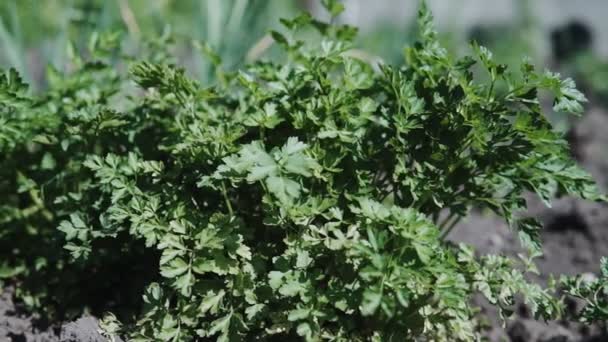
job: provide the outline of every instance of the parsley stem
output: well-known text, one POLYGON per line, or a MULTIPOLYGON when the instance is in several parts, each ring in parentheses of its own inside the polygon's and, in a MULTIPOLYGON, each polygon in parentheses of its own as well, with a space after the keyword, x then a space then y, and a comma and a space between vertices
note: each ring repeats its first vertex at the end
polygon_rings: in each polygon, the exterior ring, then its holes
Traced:
POLYGON ((229 212, 232 217, 234 214, 232 206, 229 198, 228 197, 227 190, 225 184, 226 183, 222 181, 221 185, 222 187, 222 193, 224 198, 229 212))
POLYGON ((440 239, 443 241, 460 221, 461 221, 462 217, 460 216, 455 216, 454 218, 447 228, 443 230, 440 236, 440 239))
POLYGON ((435 224, 437 224, 439 219, 439 213, 441 212, 437 211, 434 214, 433 212, 432 218, 432 222, 435 224))
POLYGON ((450 214, 443 220, 442 221, 439 225, 440 230, 444 230, 444 227, 445 229, 447 223, 451 221, 456 214, 455 212, 450 212, 450 214))
POLYGON ((494 89, 496 81, 493 76, 493 78, 491 82, 490 86, 487 93, 487 100, 489 101, 491 99, 494 89))

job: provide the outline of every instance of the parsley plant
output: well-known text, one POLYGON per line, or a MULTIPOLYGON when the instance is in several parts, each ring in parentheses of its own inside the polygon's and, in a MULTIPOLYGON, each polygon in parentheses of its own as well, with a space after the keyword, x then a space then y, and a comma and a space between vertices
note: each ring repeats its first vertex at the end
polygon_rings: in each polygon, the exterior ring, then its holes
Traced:
MULTIPOLYGON (((535 270, 532 258, 541 255, 538 221, 515 215, 526 207, 523 192, 532 191, 546 201, 565 194, 601 201, 592 179, 571 160, 567 144, 543 116, 538 97, 541 90, 553 94, 555 111, 581 113, 585 99, 571 80, 549 72, 539 73, 526 61, 516 73, 495 62, 489 50, 473 44, 474 57, 454 58, 439 44, 430 13, 423 4, 419 13, 420 41, 408 49, 404 66, 373 65, 350 54, 356 29, 317 21, 307 14, 282 22, 286 31, 271 34, 286 56, 282 62, 259 61, 233 73, 224 71, 216 57, 218 84, 208 88, 187 77, 184 70, 172 64, 161 44, 152 45, 152 52, 135 60, 120 53, 117 35, 95 35, 85 58, 72 53, 72 71, 62 73, 49 69, 49 90, 32 96, 16 72, 8 70, 0 80, 0 193, 0 278, 17 285, 22 299, 32 307, 48 308, 79 304, 61 300, 76 296, 92 274, 98 282, 118 287, 139 276, 147 283, 129 293, 144 292, 141 312, 117 312, 118 316, 108 315, 102 326, 127 335, 132 341, 171 340, 263 341, 267 340, 350 341, 473 340, 479 337, 475 310, 468 302, 480 292, 507 317, 517 296, 523 298, 536 318, 560 318, 566 305, 555 295, 556 285, 545 288, 526 280, 526 273, 535 270), (497 255, 476 256, 471 247, 449 244, 444 237, 472 207, 489 209, 507 220, 529 253, 521 261, 497 255), (311 43, 299 38, 301 30, 316 30, 320 38, 311 43), (127 77, 115 66, 132 62, 127 77), (489 82, 475 81, 480 71, 487 73, 489 82)), ((592 282, 566 277, 560 283, 567 293, 588 300, 580 318, 589 321, 606 319, 608 308, 605 295, 608 267, 603 267, 603 277, 592 282)), ((338 1, 323 1, 334 17, 343 10, 338 1)))

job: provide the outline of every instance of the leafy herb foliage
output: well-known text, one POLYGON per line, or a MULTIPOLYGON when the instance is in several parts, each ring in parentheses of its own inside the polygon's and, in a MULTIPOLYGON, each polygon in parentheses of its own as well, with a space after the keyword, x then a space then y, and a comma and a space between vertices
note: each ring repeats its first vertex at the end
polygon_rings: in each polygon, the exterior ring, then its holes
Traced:
MULTIPOLYGON (((141 277, 146 284, 142 310, 134 321, 123 311, 123 324, 109 314, 102 324, 109 333, 121 331, 135 341, 213 339, 220 341, 290 339, 352 341, 407 341, 423 336, 429 340, 474 340, 479 334, 470 298, 480 292, 507 317, 516 297, 521 295, 537 318, 559 318, 565 306, 551 288, 545 289, 526 280, 525 272, 535 271, 532 258, 541 254, 538 222, 515 214, 525 208, 524 191, 533 191, 548 203, 553 197, 567 194, 601 200, 590 177, 570 159, 567 144, 542 115, 538 94, 541 89, 554 94, 556 111, 580 113, 585 99, 570 80, 549 72, 539 73, 527 62, 515 74, 495 62, 489 50, 473 44, 474 58, 453 59, 439 44, 430 13, 423 4, 419 15, 420 41, 406 51, 405 66, 381 65, 377 68, 348 54, 356 32, 352 27, 328 25, 305 14, 282 22, 287 31, 271 33, 287 56, 281 63, 257 62, 236 73, 222 72, 218 86, 207 88, 188 78, 183 70, 167 62, 161 50, 131 65, 128 78, 114 68, 119 39, 111 35, 94 36, 86 61, 73 54, 73 71, 66 74, 49 69, 49 90, 34 97, 13 70, 0 78, 0 146, 1 156, 0 277, 19 286, 21 296, 30 306, 48 308, 82 289, 91 273, 102 283, 117 286, 118 267, 124 272, 119 281, 141 277), (488 208, 508 221, 530 253, 520 261, 496 255, 476 256, 473 249, 444 241, 447 234, 471 207, 488 208), (320 44, 298 40, 300 29, 317 29, 320 44), (489 75, 489 83, 476 82, 477 65, 489 75), (154 272, 143 277, 137 267, 154 272)), ((590 299, 582 318, 588 320, 606 318, 605 276, 596 282, 564 277, 566 293, 590 299)), ((333 17, 343 9, 337 1, 324 1, 333 17)))

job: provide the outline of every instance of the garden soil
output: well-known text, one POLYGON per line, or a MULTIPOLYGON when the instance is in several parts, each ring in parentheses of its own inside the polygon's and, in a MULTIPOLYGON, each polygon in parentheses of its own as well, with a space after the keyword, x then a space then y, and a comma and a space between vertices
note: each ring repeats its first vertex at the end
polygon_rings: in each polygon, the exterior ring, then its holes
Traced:
MULTIPOLYGON (((533 280, 545 284, 551 275, 566 274, 584 274, 588 277, 594 277, 599 271, 600 258, 608 255, 608 205, 567 198, 560 199, 550 209, 530 195, 527 215, 539 217, 545 226, 542 235, 544 246, 544 256, 537 260, 540 272, 533 280)), ((0 295, 0 342, 10 341, 21 342, 53 342, 57 341, 84 342, 107 341, 99 332, 96 317, 84 316, 74 322, 46 324, 35 315, 28 314, 14 301, 12 288, 5 288, 0 295)), ((604 328, 597 326, 587 327, 566 321, 540 322, 531 319, 524 304, 519 305, 516 311, 516 317, 503 327, 495 312, 482 298, 477 298, 474 303, 480 306, 488 324, 487 336, 492 341, 535 342, 593 342, 608 341, 608 334, 604 328)), ((574 126, 569 135, 574 154, 584 168, 591 172, 605 192, 608 188, 608 111, 592 107, 574 126)), ((462 242, 475 246, 479 253, 491 253, 514 256, 521 252, 516 236, 501 219, 483 213, 475 212, 464 222, 455 228, 449 238, 453 242, 462 242)), ((580 310, 580 304, 572 300, 569 310, 580 310)))
MULTIPOLYGON (((96 318, 89 316, 84 316, 75 321, 62 324, 46 324, 37 316, 26 313, 13 299, 13 290, 10 288, 4 290, 0 298, 0 342, 55 342, 59 341, 66 342, 104 342, 108 340, 99 333, 99 326, 96 318)), ((118 342, 119 338, 114 340, 118 342)))

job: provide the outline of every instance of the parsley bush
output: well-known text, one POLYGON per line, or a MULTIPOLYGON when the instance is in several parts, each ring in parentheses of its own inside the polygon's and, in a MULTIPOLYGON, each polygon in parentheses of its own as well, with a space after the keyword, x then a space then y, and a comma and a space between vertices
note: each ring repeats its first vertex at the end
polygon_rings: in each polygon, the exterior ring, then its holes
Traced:
MULTIPOLYGON (((351 341, 470 340, 478 338, 477 311, 468 304, 478 292, 507 317, 516 299, 522 297, 537 318, 560 318, 565 306, 557 291, 587 299, 579 318, 588 322, 606 318, 605 281, 608 277, 608 262, 600 279, 566 278, 546 289, 526 280, 526 273, 535 271, 533 259, 541 254, 538 221, 516 215, 527 206, 522 194, 530 190, 546 201, 565 194, 602 201, 590 177, 570 159, 568 145, 543 116, 538 98, 540 90, 552 93, 555 111, 581 113, 585 99, 570 80, 549 72, 539 73, 525 61, 519 72, 511 73, 484 48, 473 44, 474 57, 455 59, 441 47, 424 3, 419 13, 420 41, 406 51, 405 66, 371 65, 352 53, 353 28, 320 22, 305 14, 282 22, 287 31, 271 34, 284 53, 284 62, 256 62, 235 73, 225 72, 216 57, 218 85, 206 88, 186 76, 159 43, 137 59, 121 55, 117 35, 94 35, 85 59, 72 54, 72 70, 64 74, 49 68, 49 90, 33 96, 14 71, 7 71, 0 81, 0 147, 1 155, 0 278, 17 286, 19 296, 29 305, 59 316, 78 311, 87 297, 86 283, 108 290, 100 309, 113 308, 118 317, 108 313, 101 326, 108 332, 120 332, 135 341, 212 339, 220 341, 293 339, 351 341), (490 209, 510 223, 529 254, 519 260, 493 255, 476 256, 472 248, 445 241, 446 235, 472 207, 490 209), (320 38, 312 42, 301 41, 299 32, 316 30, 320 38), (478 72, 487 72, 489 82, 475 82, 478 72), (119 71, 127 62, 132 64, 126 77, 119 71), (144 291, 141 312, 137 299, 144 291)), ((334 18, 343 9, 337 1, 324 1, 334 18)))

